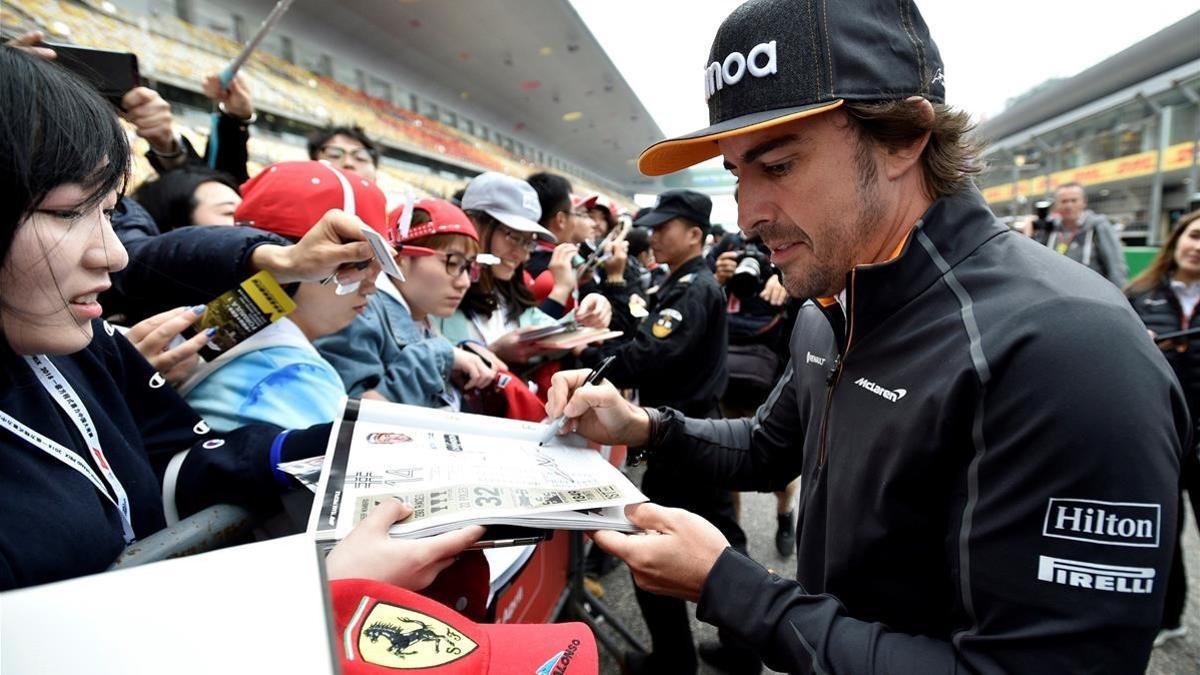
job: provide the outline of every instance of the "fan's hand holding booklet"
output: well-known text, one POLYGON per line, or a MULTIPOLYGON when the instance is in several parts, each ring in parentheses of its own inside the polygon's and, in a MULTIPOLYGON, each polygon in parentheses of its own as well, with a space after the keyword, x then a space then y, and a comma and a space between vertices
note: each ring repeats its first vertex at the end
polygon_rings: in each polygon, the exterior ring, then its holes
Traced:
POLYGON ((319 543, 333 544, 339 541, 381 501, 397 497, 412 507, 413 515, 391 528, 393 538, 421 538, 471 525, 512 526, 544 530, 560 529, 638 531, 624 516, 624 506, 648 500, 620 471, 574 435, 541 446, 547 425, 370 400, 346 399, 332 429, 308 527, 319 543))

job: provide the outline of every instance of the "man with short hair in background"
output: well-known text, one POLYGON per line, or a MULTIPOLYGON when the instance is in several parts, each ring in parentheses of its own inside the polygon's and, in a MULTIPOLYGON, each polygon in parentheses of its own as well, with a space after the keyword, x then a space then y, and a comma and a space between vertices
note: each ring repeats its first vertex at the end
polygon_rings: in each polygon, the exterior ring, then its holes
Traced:
POLYGON ((308 139, 307 148, 310 159, 327 161, 345 170, 351 171, 365 179, 373 182, 377 180, 377 171, 380 158, 380 153, 377 146, 357 124, 347 126, 330 126, 315 131, 308 139))
POLYGON ((1059 186, 1055 191, 1054 215, 1049 218, 1055 226, 1047 242, 1047 246, 1075 261, 1084 264, 1106 278, 1120 289, 1125 287, 1128 272, 1119 235, 1107 217, 1087 209, 1086 192, 1081 184, 1073 182, 1059 186))

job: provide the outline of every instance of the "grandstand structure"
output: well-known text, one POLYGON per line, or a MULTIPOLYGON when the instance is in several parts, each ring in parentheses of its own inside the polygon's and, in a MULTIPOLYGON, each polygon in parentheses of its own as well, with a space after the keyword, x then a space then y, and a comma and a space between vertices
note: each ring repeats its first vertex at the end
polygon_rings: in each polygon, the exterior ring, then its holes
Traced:
MULTIPOLYGON (((541 2, 370 0, 337 4, 316 0, 297 0, 242 70, 261 118, 250 132, 251 173, 272 162, 306 158, 304 134, 328 123, 357 123, 384 147, 378 182, 393 202, 407 195, 447 197, 480 172, 492 170, 523 177, 541 169, 570 176, 578 191, 603 193, 625 208, 633 209, 632 194, 658 190, 657 181, 639 175, 634 161, 640 149, 661 138, 662 133, 567 0, 541 2)), ((200 93, 202 79, 227 65, 274 5, 272 0, 10 0, 0 5, 0 24, 8 35, 36 28, 44 31, 50 40, 137 53, 143 78, 171 102, 182 129, 198 148, 207 140, 209 103, 200 93)), ((135 165, 135 181, 151 171, 140 156, 135 165)))
POLYGON ((979 124, 975 134, 988 145, 985 152, 988 168, 979 180, 983 195, 1000 217, 1018 217, 1031 213, 1035 201, 1052 198, 1054 187, 1073 181, 1086 186, 1090 209, 1110 215, 1123 229, 1122 235, 1128 244, 1161 243, 1168 228, 1180 214, 1200 206, 1200 152, 1200 12, 1189 16, 1072 77, 1042 84, 1013 101, 1004 112, 979 124))

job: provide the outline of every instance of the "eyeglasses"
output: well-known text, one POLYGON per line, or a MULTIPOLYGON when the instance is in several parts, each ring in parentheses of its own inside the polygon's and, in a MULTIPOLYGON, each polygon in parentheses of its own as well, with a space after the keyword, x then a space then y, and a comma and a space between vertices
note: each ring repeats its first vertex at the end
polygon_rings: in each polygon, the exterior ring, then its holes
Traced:
POLYGON ((343 147, 330 145, 320 147, 318 153, 321 157, 335 161, 341 161, 348 153, 354 160, 365 163, 373 163, 374 159, 372 154, 367 148, 359 148, 352 150, 343 147))
POLYGON ((469 258, 462 254, 458 253, 440 253, 436 256, 444 262, 446 273, 455 279, 465 272, 471 273, 474 277, 476 265, 474 258, 469 258))
POLYGON ((530 236, 522 236, 515 231, 502 225, 499 229, 501 234, 507 239, 510 244, 518 248, 521 248, 529 252, 533 252, 537 249, 538 243, 536 237, 530 236))

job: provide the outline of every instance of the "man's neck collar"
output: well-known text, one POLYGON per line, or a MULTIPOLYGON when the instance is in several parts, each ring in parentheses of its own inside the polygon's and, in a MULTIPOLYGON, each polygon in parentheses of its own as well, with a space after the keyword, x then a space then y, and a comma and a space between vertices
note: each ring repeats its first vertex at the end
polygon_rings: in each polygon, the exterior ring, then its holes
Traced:
POLYGON ((671 271, 670 275, 672 278, 676 278, 686 270, 695 267, 696 260, 703 262, 703 255, 697 252, 696 254, 689 257, 683 261, 677 264, 670 264, 669 267, 671 271))
POLYGON ((914 228, 922 219, 936 201, 927 196, 924 189, 915 189, 895 204, 892 214, 896 214, 885 225, 885 235, 874 250, 864 252, 864 256, 858 261, 856 265, 867 265, 887 262, 899 256, 910 237, 914 228))

